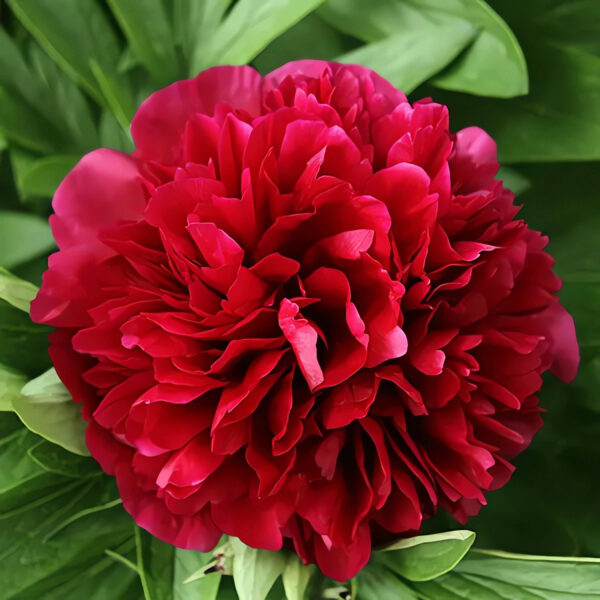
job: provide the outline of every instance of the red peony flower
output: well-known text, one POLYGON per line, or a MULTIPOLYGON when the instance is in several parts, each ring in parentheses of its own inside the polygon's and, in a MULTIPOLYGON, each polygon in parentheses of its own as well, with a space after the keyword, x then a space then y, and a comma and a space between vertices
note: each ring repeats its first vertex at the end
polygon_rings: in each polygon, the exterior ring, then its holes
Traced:
POLYGON ((217 67, 158 91, 142 104, 131 125, 137 151, 131 156, 102 148, 85 156, 60 185, 53 200, 52 228, 60 251, 50 257, 41 290, 31 307, 33 320, 55 326, 50 352, 57 371, 88 419, 87 444, 106 473, 115 474, 124 505, 140 526, 178 547, 210 550, 225 532, 252 546, 272 550, 291 545, 305 562, 316 562, 326 575, 344 581, 366 564, 373 545, 414 532, 441 507, 463 522, 485 503, 484 493, 506 484, 514 468, 509 461, 528 445, 542 423, 537 396, 546 369, 569 381, 575 374, 579 358, 573 324, 555 295, 561 284, 544 249, 548 240, 518 219, 513 194, 494 179, 498 168, 494 141, 477 127, 450 134, 447 108, 426 99, 411 105, 401 93, 368 68, 304 60, 284 66, 263 78, 250 67, 217 67))

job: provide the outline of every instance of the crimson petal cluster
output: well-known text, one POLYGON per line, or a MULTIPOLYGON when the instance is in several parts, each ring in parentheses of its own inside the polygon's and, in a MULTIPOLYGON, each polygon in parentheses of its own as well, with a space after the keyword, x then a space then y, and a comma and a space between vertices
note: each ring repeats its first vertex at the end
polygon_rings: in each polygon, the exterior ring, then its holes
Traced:
POLYGON ((131 125, 137 150, 131 156, 102 148, 85 156, 64 180, 54 196, 51 224, 60 251, 53 255, 31 312, 34 320, 54 326, 50 352, 58 373, 84 412, 89 450, 108 474, 115 474, 124 506, 141 526, 176 546, 208 551, 224 532, 260 549, 294 548, 304 562, 316 562, 326 575, 345 581, 367 563, 373 545, 414 532, 441 507, 463 522, 485 503, 484 493, 506 484, 513 470, 510 460, 527 446, 542 423, 537 395, 547 369, 567 381, 576 375, 578 352, 572 321, 555 296, 561 284, 544 249, 548 240, 516 217, 513 194, 494 178, 498 168, 495 143, 484 131, 471 127, 451 135, 447 108, 428 99, 411 104, 402 93, 368 68, 317 61, 298 61, 262 77, 250 67, 217 67, 156 92, 141 105, 131 125))

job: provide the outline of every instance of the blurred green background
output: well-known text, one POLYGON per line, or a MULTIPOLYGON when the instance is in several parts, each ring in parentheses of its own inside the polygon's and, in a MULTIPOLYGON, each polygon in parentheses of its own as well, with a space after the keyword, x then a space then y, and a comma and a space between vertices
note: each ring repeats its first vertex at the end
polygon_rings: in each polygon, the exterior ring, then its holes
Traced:
MULTIPOLYGON (((528 223, 550 236, 550 252, 557 258, 556 271, 563 279, 562 301, 575 317, 582 354, 581 372, 570 388, 549 377, 541 397, 547 411, 546 425, 527 452, 517 459, 517 470, 509 486, 488 496, 489 506, 467 525, 478 533, 478 546, 525 553, 600 556, 600 400, 600 209, 600 0, 377 0, 0 0, 0 266, 38 285, 53 243, 47 223, 51 196, 63 176, 86 151, 102 146, 128 151, 133 149, 127 126, 137 106, 151 91, 216 64, 252 64, 263 73, 296 58, 318 58, 360 63, 377 70, 415 100, 428 95, 449 106, 453 130, 469 125, 481 125, 497 140, 502 167, 500 175, 516 193, 528 223)), ((26 316, 0 302, 0 361, 33 378, 46 369, 45 331, 30 324, 26 316)), ((448 518, 440 517, 426 525, 428 530, 457 527, 448 518)))

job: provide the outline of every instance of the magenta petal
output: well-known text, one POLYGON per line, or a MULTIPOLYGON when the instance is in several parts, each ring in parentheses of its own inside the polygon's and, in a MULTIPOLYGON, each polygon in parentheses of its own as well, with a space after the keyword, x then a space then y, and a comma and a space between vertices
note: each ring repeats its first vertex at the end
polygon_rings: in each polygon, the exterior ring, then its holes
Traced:
POLYGON ((261 77, 253 68, 244 66, 218 66, 202 72, 195 78, 176 82, 154 93, 142 103, 132 121, 131 132, 139 154, 146 159, 172 164, 180 158, 182 138, 187 120, 196 113, 202 113, 213 116, 217 103, 228 103, 253 115, 258 115, 260 108, 260 95, 261 77))
POLYGON ((279 324, 285 337, 291 344, 301 369, 311 390, 317 387, 325 379, 317 357, 317 343, 319 336, 317 330, 303 317, 298 318, 299 306, 287 299, 283 299, 279 312, 279 324))

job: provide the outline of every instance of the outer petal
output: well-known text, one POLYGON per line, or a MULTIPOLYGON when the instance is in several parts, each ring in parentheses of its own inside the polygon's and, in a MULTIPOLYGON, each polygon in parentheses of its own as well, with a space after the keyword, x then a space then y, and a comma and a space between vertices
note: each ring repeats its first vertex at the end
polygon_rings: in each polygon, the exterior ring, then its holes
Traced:
POLYGON ((50 218, 54 237, 58 245, 62 249, 81 244, 89 248, 96 241, 101 230, 125 221, 137 221, 142 217, 146 204, 146 197, 137 162, 128 155, 113 150, 102 148, 86 154, 69 173, 56 190, 52 204, 55 215, 50 218))
POLYGON ((146 99, 139 108, 132 121, 131 132, 140 157, 168 164, 176 164, 181 157, 183 150, 183 133, 188 119, 197 112, 213 116, 215 106, 219 103, 229 103, 236 109, 244 110, 256 117, 260 112, 260 96, 261 78, 258 72, 248 66, 219 66, 204 71, 194 78, 176 82, 167 87, 156 92, 146 99))

